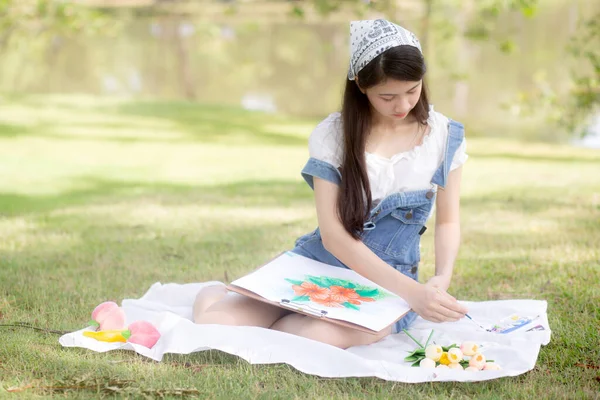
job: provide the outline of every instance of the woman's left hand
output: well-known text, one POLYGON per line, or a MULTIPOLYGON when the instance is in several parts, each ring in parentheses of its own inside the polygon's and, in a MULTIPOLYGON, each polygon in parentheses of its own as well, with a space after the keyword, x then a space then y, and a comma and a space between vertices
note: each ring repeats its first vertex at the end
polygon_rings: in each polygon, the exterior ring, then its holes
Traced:
POLYGON ((447 291, 450 285, 450 277, 448 277, 443 275, 439 275, 433 277, 426 282, 426 285, 432 286, 439 289, 444 290, 442 291, 447 291))

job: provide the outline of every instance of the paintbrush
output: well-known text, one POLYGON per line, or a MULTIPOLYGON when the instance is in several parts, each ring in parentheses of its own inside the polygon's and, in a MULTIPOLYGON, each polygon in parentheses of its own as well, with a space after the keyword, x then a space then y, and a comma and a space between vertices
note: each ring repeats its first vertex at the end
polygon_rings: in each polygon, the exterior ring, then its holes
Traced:
POLYGON ((485 328, 474 320, 470 315, 466 314, 465 315, 466 317, 481 328, 487 331, 491 331, 490 330, 485 328))

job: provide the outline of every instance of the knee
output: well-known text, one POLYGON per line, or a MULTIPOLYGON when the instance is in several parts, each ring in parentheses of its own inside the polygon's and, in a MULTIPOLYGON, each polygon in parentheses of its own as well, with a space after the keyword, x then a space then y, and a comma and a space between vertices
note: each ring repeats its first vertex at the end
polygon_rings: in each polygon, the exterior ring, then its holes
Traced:
POLYGON ((346 349, 353 346, 372 344, 382 339, 391 333, 391 329, 387 329, 376 334, 371 334, 333 324, 325 321, 309 318, 307 323, 303 325, 299 333, 300 336, 319 341, 342 349, 346 349))
POLYGON ((343 333, 343 329, 331 323, 311 318, 307 318, 307 320, 298 333, 298 335, 344 349, 348 348, 352 345, 348 339, 348 335, 343 333))
POLYGON ((203 287, 196 296, 193 306, 193 314, 195 319, 197 314, 198 315, 204 312, 212 305, 227 295, 227 290, 225 286, 219 285, 203 287))
POLYGON ((207 324, 230 325, 237 325, 237 322, 232 314, 230 313, 219 311, 213 311, 211 312, 206 312, 198 313, 194 315, 194 322, 197 324, 207 324))

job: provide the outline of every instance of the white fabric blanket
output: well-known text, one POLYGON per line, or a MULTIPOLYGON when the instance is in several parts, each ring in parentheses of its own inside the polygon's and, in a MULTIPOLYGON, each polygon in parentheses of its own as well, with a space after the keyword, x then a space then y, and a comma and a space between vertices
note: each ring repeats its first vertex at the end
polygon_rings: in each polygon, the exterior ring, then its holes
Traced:
POLYGON ((122 304, 128 324, 139 319, 152 322, 161 333, 161 337, 152 349, 129 343, 108 343, 82 336, 84 329, 64 335, 59 340, 61 345, 67 347, 82 347, 98 352, 104 352, 117 349, 128 349, 160 362, 165 353, 186 354, 199 351, 214 349, 238 356, 253 364, 287 363, 302 372, 323 377, 378 377, 385 380, 412 383, 432 381, 479 381, 522 374, 534 368, 541 346, 550 343, 550 331, 546 312, 548 303, 538 300, 510 300, 479 302, 460 302, 467 306, 473 319, 487 326, 513 313, 540 317, 530 325, 543 325, 545 330, 527 332, 525 327, 508 334, 501 334, 486 332, 467 319, 452 323, 437 324, 418 318, 408 330, 413 336, 424 344, 432 329, 436 330, 431 340, 443 346, 468 340, 482 344, 482 353, 489 359, 494 359, 503 369, 499 371, 471 371, 429 369, 413 367, 402 359, 417 346, 405 333, 391 335, 377 343, 366 346, 358 346, 345 350, 293 335, 256 327, 239 327, 212 325, 198 325, 192 322, 192 305, 197 293, 202 287, 221 283, 217 281, 191 284, 155 283, 141 299, 125 299, 122 304))

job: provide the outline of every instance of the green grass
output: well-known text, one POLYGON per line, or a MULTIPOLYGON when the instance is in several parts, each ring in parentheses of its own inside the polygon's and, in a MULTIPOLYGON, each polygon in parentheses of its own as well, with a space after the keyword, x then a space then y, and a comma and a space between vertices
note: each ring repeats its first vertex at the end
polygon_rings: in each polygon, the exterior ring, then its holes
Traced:
MULTIPOLYGON (((103 301, 140 297, 153 282, 190 282, 235 279, 282 250, 291 248, 296 237, 314 228, 316 220, 311 191, 298 174, 307 158, 306 139, 316 121, 251 113, 237 109, 181 103, 134 102, 71 97, 45 96, 0 98, 0 323, 24 322, 53 329, 74 330, 84 327, 94 306, 103 301)), ((535 370, 521 376, 474 384, 446 383, 410 385, 367 378, 326 379, 305 375, 286 365, 257 366, 220 352, 203 352, 187 356, 169 355, 159 364, 127 351, 98 354, 85 350, 59 347, 56 335, 20 328, 0 327, 0 398, 8 388, 24 388, 20 395, 34 397, 49 395, 88 398, 92 396, 187 396, 205 398, 533 398, 543 393, 550 398, 599 398, 600 370, 576 366, 579 364, 600 365, 600 155, 597 151, 488 138, 473 138, 469 142, 470 161, 465 165, 462 198, 463 241, 451 291, 463 300, 530 298, 548 300, 552 342, 542 349, 535 370)), ((433 236, 430 232, 423 237, 422 280, 433 274, 433 236)))

